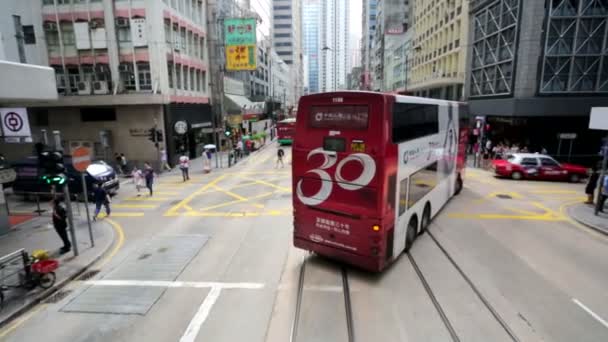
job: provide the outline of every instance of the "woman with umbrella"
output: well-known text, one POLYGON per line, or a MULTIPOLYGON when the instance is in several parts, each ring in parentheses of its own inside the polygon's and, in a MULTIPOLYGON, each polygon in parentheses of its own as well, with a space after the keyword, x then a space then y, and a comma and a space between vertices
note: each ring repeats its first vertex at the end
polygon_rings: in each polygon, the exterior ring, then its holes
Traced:
POLYGON ((212 144, 209 144, 204 146, 204 150, 202 154, 203 164, 203 172, 208 174, 211 170, 211 163, 212 155, 211 150, 215 150, 216 146, 212 144))

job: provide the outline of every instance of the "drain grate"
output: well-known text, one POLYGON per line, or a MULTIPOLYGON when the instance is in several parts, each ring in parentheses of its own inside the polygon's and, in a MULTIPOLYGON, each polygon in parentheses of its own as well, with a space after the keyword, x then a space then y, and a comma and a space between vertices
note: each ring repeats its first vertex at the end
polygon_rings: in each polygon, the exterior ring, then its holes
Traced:
POLYGON ((83 281, 89 280, 90 279, 97 275, 100 271, 101 270, 91 270, 84 272, 78 279, 78 280, 83 281))
POLYGON ((57 303, 69 295, 72 291, 73 290, 62 290, 54 293, 45 300, 45 303, 57 303))
POLYGON ((513 198, 509 195, 505 194, 500 194, 496 195, 497 198, 504 199, 511 199, 513 198))

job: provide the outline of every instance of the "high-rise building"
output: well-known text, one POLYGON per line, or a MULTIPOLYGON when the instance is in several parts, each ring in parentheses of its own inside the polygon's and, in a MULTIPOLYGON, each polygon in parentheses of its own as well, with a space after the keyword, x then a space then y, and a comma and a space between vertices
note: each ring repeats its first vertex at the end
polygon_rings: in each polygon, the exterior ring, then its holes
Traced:
POLYGON ((320 91, 320 73, 321 39, 321 24, 322 2, 325 0, 303 0, 302 9, 303 48, 306 64, 304 67, 307 76, 305 77, 307 86, 305 90, 305 94, 316 93, 320 91))
POLYGON ((463 87, 465 75, 467 36, 469 14, 468 9, 470 1, 462 0, 412 0, 414 7, 413 24, 414 28, 413 49, 414 53, 411 62, 411 68, 409 90, 419 96, 455 100, 461 100, 463 96, 463 87))
POLYGON ((273 3, 273 41, 274 47, 277 53, 290 68, 292 72, 290 82, 292 89, 290 92, 289 103, 295 105, 303 90, 303 61, 302 38, 302 4, 300 0, 275 0, 273 3))
MULTIPOLYGON (((208 69, 206 10, 203 1, 114 1, 110 0, 80 1, 29 0, 24 2, 28 3, 37 17, 21 21, 24 26, 34 25, 35 45, 46 51, 39 56, 47 60, 30 61, 51 66, 55 71, 57 89, 60 95, 57 101, 25 104, 35 120, 31 122, 32 132, 39 133, 41 129, 60 131, 64 149, 68 152, 73 148, 84 145, 92 148, 94 158, 110 160, 115 152, 124 153, 132 162, 157 161, 161 158, 156 146, 148 140, 148 129, 155 127, 164 133, 158 147, 165 147, 170 158, 175 158, 182 147, 194 155, 196 144, 214 141, 208 129, 213 126, 211 112, 208 69), (186 121, 190 129, 183 135, 177 134, 173 128, 177 121, 186 121), (197 142, 188 146, 186 141, 197 142)), ((34 47, 25 45, 25 59, 30 59, 28 52, 34 47)), ((32 38, 30 28, 23 28, 28 40, 32 38)))
POLYGON ((371 80, 370 76, 371 64, 371 55, 376 27, 377 5, 378 0, 362 0, 362 26, 361 49, 362 80, 361 81, 363 89, 371 89, 371 80))
POLYGON ((608 4, 604 1, 571 1, 563 0, 529 1, 507 0, 483 1, 471 1, 471 19, 469 27, 469 56, 466 80, 466 92, 471 111, 474 115, 485 117, 490 127, 488 134, 494 142, 507 141, 512 144, 526 145, 531 151, 540 151, 543 147, 551 154, 563 159, 568 152, 565 146, 571 142, 560 142, 560 133, 575 133, 577 138, 573 141, 573 154, 595 154, 599 148, 601 131, 591 131, 587 129, 591 107, 607 107, 608 83, 608 35, 605 29, 608 25, 608 4))
POLYGON ((347 85, 347 75, 349 71, 351 52, 349 34, 349 2, 346 0, 321 0, 321 14, 320 41, 321 49, 319 52, 321 56, 320 61, 320 92, 333 91, 340 89, 346 89, 347 85))
POLYGON ((403 36, 409 28, 409 21, 410 17, 409 10, 409 0, 378 0, 377 3, 376 29, 372 38, 372 48, 370 52, 370 66, 372 78, 372 89, 377 90, 383 90, 386 86, 384 78, 385 72, 385 51, 389 40, 396 40, 395 36, 403 36))

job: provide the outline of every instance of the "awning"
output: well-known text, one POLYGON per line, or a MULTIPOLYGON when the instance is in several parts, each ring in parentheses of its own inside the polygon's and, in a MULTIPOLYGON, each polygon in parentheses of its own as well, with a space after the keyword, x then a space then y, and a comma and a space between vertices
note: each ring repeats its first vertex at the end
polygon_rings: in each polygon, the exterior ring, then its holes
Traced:
POLYGON ((242 114, 242 110, 246 105, 246 108, 250 108, 253 104, 247 97, 239 95, 229 94, 224 94, 224 103, 227 113, 232 114, 242 114))

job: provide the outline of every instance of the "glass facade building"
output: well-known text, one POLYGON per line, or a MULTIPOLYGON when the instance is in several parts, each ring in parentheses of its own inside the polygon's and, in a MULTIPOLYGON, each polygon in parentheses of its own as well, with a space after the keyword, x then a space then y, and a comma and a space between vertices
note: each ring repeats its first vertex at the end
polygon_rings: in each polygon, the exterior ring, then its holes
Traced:
POLYGON ((320 88, 319 83, 319 69, 321 49, 320 43, 321 15, 321 0, 304 0, 302 12, 303 42, 303 46, 304 54, 307 56, 306 61, 307 65, 305 69, 307 73, 308 83, 307 93, 314 93, 319 92, 320 88))

